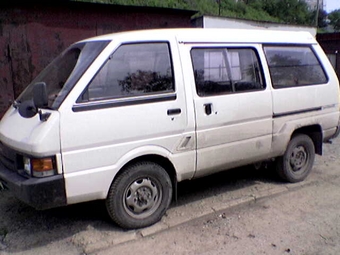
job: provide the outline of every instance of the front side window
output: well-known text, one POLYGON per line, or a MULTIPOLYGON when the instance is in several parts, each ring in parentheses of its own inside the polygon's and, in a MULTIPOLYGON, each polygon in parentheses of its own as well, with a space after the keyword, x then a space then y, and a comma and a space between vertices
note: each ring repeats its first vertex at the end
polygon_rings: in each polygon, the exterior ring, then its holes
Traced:
POLYGON ((89 85, 82 97, 82 102, 100 100, 149 95, 162 93, 173 92, 174 90, 173 74, 171 62, 170 51, 168 43, 162 42, 158 43, 150 43, 128 44, 120 46, 109 58, 96 75, 89 85))
POLYGON ((108 45, 109 41, 96 41, 92 42, 83 42, 72 45, 63 52, 56 58, 37 76, 17 99, 18 103, 33 99, 33 88, 36 83, 41 82, 46 83, 48 98, 48 108, 53 109, 57 109, 71 90, 82 75, 94 60, 107 45, 108 45))
POLYGON ((327 82, 327 78, 323 69, 313 51, 309 46, 265 46, 264 48, 269 68, 273 86, 274 88, 278 88, 322 84, 327 82))
POLYGON ((191 51, 197 94, 200 96, 208 96, 247 91, 261 90, 265 88, 263 81, 258 58, 254 50, 250 48, 195 48, 191 51))

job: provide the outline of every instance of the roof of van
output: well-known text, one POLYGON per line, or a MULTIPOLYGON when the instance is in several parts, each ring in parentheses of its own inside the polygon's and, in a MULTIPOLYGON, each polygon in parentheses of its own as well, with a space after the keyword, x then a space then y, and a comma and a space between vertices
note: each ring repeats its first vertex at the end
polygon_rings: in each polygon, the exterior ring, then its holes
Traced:
POLYGON ((306 44, 317 43, 314 37, 309 32, 285 31, 254 29, 245 29, 203 28, 184 28, 180 29, 162 29, 142 30, 122 32, 99 36, 88 39, 85 41, 94 40, 112 40, 124 37, 124 41, 153 40, 163 40, 166 38, 172 38, 176 37, 179 42, 188 43, 217 43, 221 42, 240 43, 283 43, 306 44))

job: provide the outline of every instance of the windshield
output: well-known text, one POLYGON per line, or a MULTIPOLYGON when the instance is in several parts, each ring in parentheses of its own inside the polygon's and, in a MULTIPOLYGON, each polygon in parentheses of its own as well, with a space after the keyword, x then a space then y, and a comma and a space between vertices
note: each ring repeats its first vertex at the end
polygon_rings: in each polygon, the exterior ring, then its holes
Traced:
POLYGON ((71 90, 75 84, 93 61, 109 42, 110 41, 95 41, 93 42, 84 42, 75 44, 66 49, 66 50, 51 62, 28 86, 18 98, 16 102, 20 103, 29 100, 33 99, 33 86, 38 82, 42 82, 46 83, 48 98, 48 108, 53 109, 57 109, 71 90))

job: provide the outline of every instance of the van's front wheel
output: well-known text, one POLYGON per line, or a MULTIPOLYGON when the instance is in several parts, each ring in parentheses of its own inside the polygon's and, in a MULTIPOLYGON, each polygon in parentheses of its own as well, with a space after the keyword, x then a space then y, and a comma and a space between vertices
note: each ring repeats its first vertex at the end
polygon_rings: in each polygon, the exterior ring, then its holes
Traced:
POLYGON ((285 154, 277 159, 276 169, 281 178, 288 181, 293 183, 303 181, 308 175, 312 169, 315 157, 315 151, 314 144, 310 137, 304 134, 300 134, 294 136, 289 143, 286 150, 285 154))
POLYGON ((111 218, 119 225, 124 228, 128 229, 145 227, 153 224, 160 220, 169 206, 172 198, 172 184, 168 173, 159 165, 152 162, 140 162, 126 168, 114 181, 111 186, 106 201, 106 207, 111 218))

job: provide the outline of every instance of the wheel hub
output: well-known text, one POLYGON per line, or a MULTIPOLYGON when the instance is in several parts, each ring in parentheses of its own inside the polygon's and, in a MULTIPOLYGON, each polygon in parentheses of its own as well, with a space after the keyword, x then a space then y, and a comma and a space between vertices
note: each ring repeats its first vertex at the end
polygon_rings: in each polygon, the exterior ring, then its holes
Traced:
POLYGON ((135 217, 139 215, 151 214, 157 207, 159 203, 160 199, 160 195, 156 185, 153 181, 147 178, 143 178, 135 181, 128 187, 125 193, 124 200, 124 206, 128 214, 135 217))
POLYGON ((308 157, 305 148, 302 146, 297 146, 293 151, 291 156, 290 163, 293 169, 293 171, 298 171, 306 165, 308 157))
POLYGON ((140 206, 147 205, 150 201, 152 198, 152 193, 151 189, 150 189, 146 187, 141 187, 143 188, 139 188, 136 192, 135 202, 140 206))

